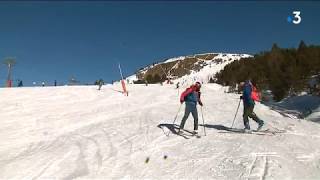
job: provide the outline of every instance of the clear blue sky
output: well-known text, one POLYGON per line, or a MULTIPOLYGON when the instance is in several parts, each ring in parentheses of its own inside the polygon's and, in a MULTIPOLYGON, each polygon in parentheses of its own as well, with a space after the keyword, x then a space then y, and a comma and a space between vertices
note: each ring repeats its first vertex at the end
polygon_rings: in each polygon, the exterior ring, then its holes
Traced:
MULTIPOLYGON (((301 39, 308 44, 320 45, 320 2, 227 2, 170 2, 166 1, 160 2, 87 2, 83 1, 75 2, 59 2, 0 2, 0 61, 9 56, 15 56, 17 63, 13 72, 13 79, 22 79, 25 85, 31 85, 33 81, 45 81, 52 84, 55 79, 64 83, 73 75, 83 83, 91 83, 98 78, 102 78, 109 82, 114 79, 119 79, 119 73, 117 67, 118 61, 122 64, 124 75, 131 75, 138 69, 161 59, 183 55, 208 52, 253 53, 271 49, 272 43, 276 43, 281 47, 296 47, 301 39), (296 25, 287 22, 287 17, 292 14, 292 10, 301 10, 302 24, 296 25)), ((6 74, 6 66, 0 65, 0 82, 2 87, 6 74)))

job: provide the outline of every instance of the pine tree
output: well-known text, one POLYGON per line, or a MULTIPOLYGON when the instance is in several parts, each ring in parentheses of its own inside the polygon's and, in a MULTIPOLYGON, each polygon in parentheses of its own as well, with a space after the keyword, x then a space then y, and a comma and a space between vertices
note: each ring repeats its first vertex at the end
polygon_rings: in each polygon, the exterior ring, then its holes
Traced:
POLYGON ((307 48, 307 46, 303 40, 301 40, 298 47, 298 51, 299 51, 303 50, 307 48))
POLYGON ((270 51, 257 54, 252 58, 248 58, 233 62, 225 66, 223 70, 216 74, 217 81, 216 82, 223 85, 232 86, 236 83, 243 81, 249 78, 257 82, 262 89, 271 90, 275 100, 278 101, 289 95, 293 95, 305 90, 306 90, 308 82, 311 76, 320 74, 320 46, 308 46, 301 40, 298 49, 283 49, 278 47, 278 44, 274 43, 270 51))

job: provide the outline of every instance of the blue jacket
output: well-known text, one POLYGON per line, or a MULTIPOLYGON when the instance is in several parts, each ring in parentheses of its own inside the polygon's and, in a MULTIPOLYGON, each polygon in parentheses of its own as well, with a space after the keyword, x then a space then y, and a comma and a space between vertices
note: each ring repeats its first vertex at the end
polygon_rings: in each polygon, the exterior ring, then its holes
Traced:
POLYGON ((252 90, 252 86, 250 82, 251 81, 246 81, 244 86, 243 93, 243 102, 245 106, 251 106, 255 105, 254 101, 251 97, 252 90))
POLYGON ((193 91, 195 92, 189 93, 185 98, 185 102, 187 103, 191 103, 189 102, 197 104, 198 100, 198 96, 197 92, 193 91))

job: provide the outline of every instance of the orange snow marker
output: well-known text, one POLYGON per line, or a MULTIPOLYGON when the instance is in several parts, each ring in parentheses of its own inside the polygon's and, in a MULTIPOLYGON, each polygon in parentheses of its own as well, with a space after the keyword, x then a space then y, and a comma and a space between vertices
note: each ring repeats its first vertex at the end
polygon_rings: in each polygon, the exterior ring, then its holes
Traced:
POLYGON ((12 80, 7 80, 7 87, 12 87, 12 80))
POLYGON ((124 93, 127 97, 128 95, 128 91, 126 89, 125 83, 123 77, 123 76, 122 72, 121 67, 119 62, 119 69, 122 80, 121 81, 123 91, 123 95, 124 93))
POLYGON ((128 92, 127 92, 124 80, 121 80, 121 81, 123 92, 126 96, 128 96, 128 92))

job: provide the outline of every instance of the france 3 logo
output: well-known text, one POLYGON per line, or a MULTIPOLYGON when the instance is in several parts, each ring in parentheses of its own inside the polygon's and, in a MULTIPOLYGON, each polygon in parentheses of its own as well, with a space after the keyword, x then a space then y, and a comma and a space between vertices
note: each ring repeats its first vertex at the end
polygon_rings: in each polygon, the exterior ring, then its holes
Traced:
POLYGON ((296 25, 301 23, 302 19, 301 16, 301 12, 299 11, 293 11, 292 14, 294 15, 290 15, 287 17, 287 21, 290 23, 296 24, 296 25))

